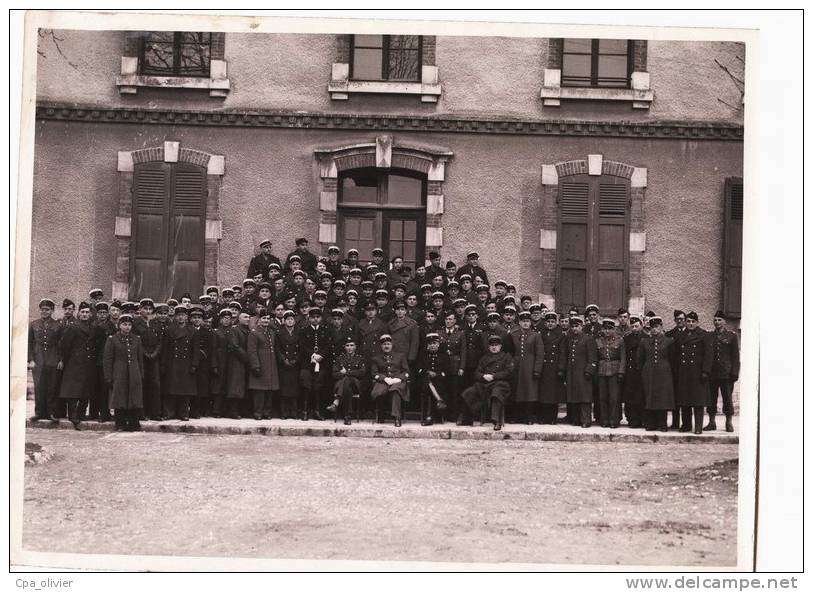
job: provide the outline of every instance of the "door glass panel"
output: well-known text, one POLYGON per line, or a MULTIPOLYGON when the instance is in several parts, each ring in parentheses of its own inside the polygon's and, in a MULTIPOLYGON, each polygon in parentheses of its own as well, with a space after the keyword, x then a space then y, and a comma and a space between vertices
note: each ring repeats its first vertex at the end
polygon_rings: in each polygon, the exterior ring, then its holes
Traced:
POLYGON ((391 241, 396 240, 400 241, 403 236, 402 230, 403 226, 403 221, 392 220, 390 223, 390 237, 391 241))
POLYGON ((422 203, 423 183, 421 179, 394 175, 387 176, 387 199, 386 203, 390 205, 415 206, 420 206, 422 203))
POLYGON ((373 204, 377 202, 378 188, 378 179, 375 174, 359 173, 348 177, 344 177, 342 181, 342 190, 341 197, 343 203, 369 203, 373 204))
POLYGON ((405 240, 414 241, 416 238, 417 222, 413 220, 404 221, 404 236, 405 240))
POLYGON ((355 248, 359 251, 359 258, 361 262, 365 262, 369 261, 371 252, 374 247, 374 220, 367 218, 362 218, 344 217, 344 251, 355 248))

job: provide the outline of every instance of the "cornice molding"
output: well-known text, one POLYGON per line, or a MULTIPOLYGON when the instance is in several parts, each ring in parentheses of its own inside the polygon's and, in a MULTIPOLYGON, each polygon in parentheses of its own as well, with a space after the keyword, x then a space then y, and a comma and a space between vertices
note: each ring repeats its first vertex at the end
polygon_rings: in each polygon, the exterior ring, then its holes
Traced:
POLYGON ((35 119, 97 123, 177 125, 254 128, 336 129, 348 130, 403 131, 519 135, 607 137, 743 141, 743 125, 699 122, 639 122, 625 121, 599 122, 576 120, 497 119, 403 115, 320 113, 234 110, 230 111, 191 111, 171 109, 141 109, 49 104, 38 104, 35 119))

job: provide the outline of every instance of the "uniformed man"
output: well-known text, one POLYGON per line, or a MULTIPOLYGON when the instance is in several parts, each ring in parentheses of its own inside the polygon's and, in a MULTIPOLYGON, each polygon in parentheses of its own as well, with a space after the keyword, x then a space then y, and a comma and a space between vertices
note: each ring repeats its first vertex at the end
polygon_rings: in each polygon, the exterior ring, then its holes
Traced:
POLYGON ((104 296, 102 289, 98 288, 94 288, 89 291, 88 296, 89 300, 88 302, 91 307, 91 321, 95 321, 97 312, 96 305, 102 301, 104 296))
POLYGON ((617 322, 617 330, 622 337, 629 333, 631 329, 630 324, 630 314, 628 310, 622 307, 618 309, 616 318, 617 322))
POLYGON ((176 418, 182 421, 189 421, 190 398, 196 396, 197 390, 195 373, 199 364, 200 356, 197 333, 188 323, 188 308, 184 305, 177 305, 175 309, 174 322, 168 326, 164 334, 162 347, 161 380, 165 385, 162 395, 163 416, 167 418, 176 418))
POLYGON ((521 311, 519 315, 519 325, 510 332, 514 353, 514 374, 513 378, 514 388, 514 400, 516 404, 517 418, 519 422, 531 425, 538 420, 537 413, 537 408, 539 400, 539 382, 542 372, 544 356, 544 347, 540 335, 531 329, 531 315, 529 311, 521 311))
POLYGON ((375 293, 376 316, 384 322, 389 323, 395 316, 392 308, 389 304, 389 292, 385 289, 378 289, 375 293))
POLYGON ((272 263, 281 264, 280 260, 272 254, 272 240, 266 239, 259 243, 260 253, 254 256, 250 261, 246 275, 247 278, 253 278, 257 275, 262 275, 262 280, 268 280, 268 266, 272 263))
POLYGON ((351 335, 347 335, 344 341, 342 353, 335 358, 333 363, 334 397, 332 404, 327 407, 328 411, 334 413, 334 417, 341 410, 344 417, 344 425, 351 425, 352 407, 353 399, 360 403, 362 388, 362 382, 367 374, 367 366, 363 356, 358 353, 356 339, 351 335))
POLYGON ((111 421, 112 417, 110 413, 109 398, 110 393, 105 379, 103 361, 103 354, 107 338, 119 332, 119 328, 109 320, 109 305, 105 302, 97 302, 94 307, 96 314, 94 331, 96 335, 98 356, 97 357, 97 377, 95 382, 93 395, 90 400, 89 413, 88 419, 95 420, 101 423, 111 421))
POLYGON ((644 336, 641 317, 636 316, 630 316, 630 331, 623 337, 626 360, 626 368, 623 385, 622 395, 628 427, 633 428, 643 428, 643 418, 644 398, 641 379, 641 367, 638 360, 638 350, 641 340, 644 336))
POLYGON ((202 307, 194 306, 190 308, 190 321, 192 326, 197 333, 197 342, 199 349, 199 361, 195 375, 196 381, 196 395, 190 399, 190 418, 197 419, 204 415, 208 415, 210 409, 211 387, 213 377, 217 372, 216 345, 216 338, 211 328, 206 326, 204 321, 205 313, 202 307))
POLYGON ((271 328, 271 312, 266 308, 260 308, 258 312, 258 325, 249 335, 247 343, 247 355, 250 372, 248 380, 248 387, 252 402, 252 415, 255 420, 271 419, 272 413, 272 394, 280 389, 277 356, 276 334, 271 328))
POLYGON ((96 377, 96 367, 98 352, 98 340, 90 322, 91 308, 87 302, 81 302, 78 308, 78 320, 69 324, 62 330, 59 343, 60 360, 56 368, 62 371, 59 398, 67 402, 68 416, 75 429, 79 430, 80 423, 86 409, 88 393, 92 393, 96 377))
POLYGON ((71 299, 65 298, 62 303, 63 316, 60 320, 60 323, 63 329, 76 322, 75 311, 75 304, 71 299))
POLYGON ((594 376, 597 370, 597 351, 594 339, 583 332, 584 320, 582 316, 572 316, 570 320, 570 331, 564 342, 564 346, 559 363, 559 379, 565 382, 569 415, 574 425, 580 425, 584 428, 589 428, 591 424, 591 409, 593 401, 592 385, 594 376))
MULTIPOLYGON (((470 418, 474 417, 484 406, 490 410, 490 416, 496 432, 502 429, 504 404, 511 394, 510 381, 514 373, 514 363, 511 355, 502 351, 502 340, 497 336, 491 336, 488 341, 488 351, 481 356, 474 372, 474 383, 463 391, 461 398, 465 403, 470 418)), ((458 425, 463 425, 467 423, 465 415, 460 415, 458 419, 458 425)))
POLYGON ((626 370, 626 351, 622 337, 618 331, 617 323, 612 319, 603 319, 602 324, 602 334, 595 340, 598 354, 598 372, 600 411, 601 423, 602 427, 618 428, 620 424, 622 411, 621 398, 621 388, 626 370))
POLYGON ((722 395, 723 405, 723 412, 726 418, 725 428, 727 432, 734 432, 733 422, 734 408, 732 395, 734 383, 738 380, 740 368, 740 355, 738 337, 736 333, 727 329, 725 313, 719 309, 713 317, 714 331, 712 335, 712 365, 710 377, 710 403, 708 407, 709 421, 704 430, 716 430, 717 401, 722 395))
POLYGON ((486 321, 484 330, 482 336, 482 346, 481 351, 485 352, 488 348, 488 339, 493 335, 499 335, 503 342, 502 351, 514 355, 514 345, 509 332, 502 327, 500 314, 496 312, 490 312, 486 314, 486 321))
MULTIPOLYGON (((673 311, 674 325, 671 329, 665 332, 665 335, 674 341, 674 345, 671 350, 672 357, 670 364, 672 370, 673 386, 676 402, 677 398, 678 387, 677 383, 678 377, 678 371, 680 364, 680 342, 685 335, 686 327, 686 314, 681 310, 677 309, 673 311)), ((672 412, 672 418, 671 429, 678 430, 681 428, 681 413, 680 409, 676 407, 672 412)))
MULTIPOLYGON (((139 303, 138 316, 133 318, 132 333, 139 337, 143 351, 143 366, 144 376, 142 382, 142 397, 143 401, 142 410, 147 418, 160 421, 164 418, 161 400, 160 372, 160 361, 161 347, 166 324, 152 317, 156 308, 155 304, 151 298, 142 298, 139 303)), ((167 305, 163 304, 161 310, 168 310, 167 305)))
POLYGON ((426 277, 430 279, 438 275, 443 276, 445 275, 444 268, 441 264, 441 257, 439 253, 435 251, 430 251, 429 255, 430 265, 426 269, 426 277))
POLYGON ((539 397, 540 405, 540 419, 542 424, 555 424, 558 418, 558 412, 559 404, 567 402, 566 393, 564 386, 557 376, 565 333, 558 325, 556 313, 549 311, 544 314, 544 327, 539 333, 544 349, 544 353, 539 397))
POLYGON ((104 383, 110 394, 109 406, 114 409, 116 431, 141 431, 140 418, 142 414, 143 402, 142 382, 143 376, 143 351, 140 338, 132 332, 133 318, 131 314, 124 314, 119 317, 119 330, 106 341, 103 352, 103 369, 104 383))
POLYGON ((442 412, 448 407, 444 398, 449 396, 447 389, 447 378, 450 372, 450 360, 448 352, 442 349, 440 336, 436 333, 427 333, 426 342, 421 354, 417 369, 418 377, 418 391, 421 397, 421 426, 433 426, 433 409, 442 412))
POLYGON ((409 366, 406 356, 402 353, 393 351, 392 337, 385 333, 379 339, 381 352, 373 357, 370 366, 373 379, 373 385, 371 395, 377 410, 376 416, 379 421, 381 413, 389 398, 390 405, 395 427, 401 427, 403 403, 409 401, 409 391, 406 384, 409 379, 409 366))
POLYGON ((692 311, 686 314, 686 330, 676 345, 678 350, 677 387, 675 394, 676 403, 681 409, 681 431, 687 432, 692 431, 692 423, 694 419, 694 434, 702 434, 703 416, 710 397, 708 384, 713 362, 713 348, 711 335, 699 327, 699 319, 697 313, 692 311))
POLYGON ((335 245, 331 245, 328 249, 328 260, 326 264, 326 270, 331 273, 334 278, 342 278, 342 262, 340 259, 340 251, 339 247, 335 245))
POLYGON ((308 274, 314 274, 316 267, 316 256, 308 250, 309 243, 308 238, 296 238, 296 249, 289 254, 286 260, 285 269, 286 273, 292 269, 290 263, 293 256, 298 256, 301 263, 301 269, 308 274))
POLYGON ((331 371, 329 352, 331 345, 330 337, 327 327, 322 324, 322 310, 313 306, 308 313, 309 322, 301 331, 300 365, 301 369, 301 387, 300 412, 304 421, 311 417, 323 421, 321 410, 326 406, 324 402, 327 379, 331 371))
POLYGON ((282 419, 295 419, 298 413, 297 404, 300 394, 300 347, 301 339, 300 332, 295 328, 296 316, 293 310, 286 310, 283 314, 283 327, 277 335, 278 343, 280 383, 280 415, 282 419))
POLYGON ((39 303, 40 318, 31 322, 28 334, 28 367, 32 370, 34 381, 35 405, 35 413, 31 421, 48 418, 53 422, 58 422, 58 411, 59 403, 58 396, 59 380, 58 367, 60 360, 58 347, 62 328, 60 323, 52 317, 55 307, 54 301, 48 298, 42 298, 39 303))
POLYGON ((480 359, 487 350, 483 344, 484 325, 477 318, 476 310, 473 310, 467 315, 463 326, 466 354, 463 366, 464 371, 460 384, 460 388, 463 389, 473 385, 475 381, 475 372, 478 366, 480 359))
POLYGON ((467 360, 466 338, 464 333, 457 324, 454 312, 447 311, 443 320, 444 324, 443 329, 438 329, 433 325, 424 326, 426 340, 429 334, 437 333, 443 350, 448 354, 448 364, 445 382, 446 392, 445 401, 448 407, 448 417, 456 417, 459 413, 459 394, 462 389, 462 382, 467 360))
POLYGON ((352 273, 352 269, 358 268, 360 271, 359 251, 354 248, 347 251, 347 257, 345 261, 350 268, 352 273))
POLYGON ((641 369, 641 381, 644 397, 644 426, 647 431, 659 430, 667 433, 667 411, 675 408, 675 401, 670 361, 672 357, 671 350, 675 341, 663 333, 663 320, 651 311, 647 313, 650 335, 641 339, 637 353, 638 365, 641 369))
POLYGON ((482 279, 482 283, 488 284, 490 283, 488 279, 487 272, 484 268, 480 266, 479 259, 479 255, 476 251, 472 251, 467 254, 467 263, 458 269, 457 276, 459 277, 467 273, 472 279, 477 275, 482 279))

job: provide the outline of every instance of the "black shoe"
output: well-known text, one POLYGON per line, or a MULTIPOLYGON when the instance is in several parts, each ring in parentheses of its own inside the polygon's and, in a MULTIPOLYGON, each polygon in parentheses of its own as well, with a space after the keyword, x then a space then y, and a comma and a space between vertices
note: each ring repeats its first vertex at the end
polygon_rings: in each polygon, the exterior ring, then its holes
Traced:
POLYGON ((702 434, 702 428, 698 427, 697 426, 694 430, 694 434, 702 434))
POLYGON ((710 422, 705 426, 703 428, 704 431, 714 431, 717 429, 716 422, 712 421, 708 421, 710 422))
POLYGON ((111 421, 113 419, 109 416, 100 416, 97 421, 100 423, 106 423, 111 421))
POLYGON ((396 418, 394 422, 395 427, 401 427, 402 425, 401 419, 400 418, 396 418))
POLYGON ((590 428, 591 426, 591 422, 585 422, 581 424, 582 429, 583 428, 590 428))
POLYGON ((272 419, 272 415, 269 413, 265 413, 267 414, 262 414, 262 419, 267 420, 268 420, 272 419))
POLYGON ((732 417, 727 417, 725 427, 726 432, 734 432, 733 421, 732 417))
POLYGON ((610 429, 615 429, 619 428, 619 424, 613 423, 612 423, 609 425, 610 429))
POLYGON ((502 428, 502 423, 500 422, 495 422, 494 425, 493 430, 496 431, 500 431, 502 428))
POLYGON ((326 410, 331 413, 336 413, 338 409, 338 406, 335 402, 326 407, 326 410))
POLYGON ((526 425, 530 425, 529 426, 534 424, 534 421, 530 419, 529 418, 526 422, 526 425))
POLYGON ((183 422, 189 421, 189 417, 187 416, 182 416, 178 418, 181 421, 185 421, 183 422))
POLYGON ((233 412, 229 414, 228 417, 232 419, 241 419, 241 416, 237 413, 235 412, 233 412))
POLYGON ((80 420, 76 419, 71 419, 73 420, 70 420, 73 425, 75 430, 80 431, 80 420))
POLYGON ((140 432, 142 431, 142 427, 139 421, 134 421, 131 426, 131 431, 136 432, 140 432))
POLYGON ((691 432, 692 430, 693 429, 689 426, 684 425, 678 430, 681 432, 691 432))
POLYGON ((308 413, 306 412, 302 412, 300 416, 300 419, 303 421, 307 421, 308 419, 308 413))
POLYGON ((189 417, 191 419, 200 419, 201 416, 198 414, 190 414, 189 417))
POLYGON ((427 417, 427 418, 421 421, 421 425, 424 426, 429 426, 433 425, 433 421, 431 417, 427 417))
POLYGON ((58 424, 60 420, 57 417, 53 415, 49 415, 48 418, 49 421, 54 424, 58 424))
POLYGON ((344 420, 344 425, 351 425, 351 418, 347 417, 344 420))
POLYGON ((258 413, 254 413, 256 414, 253 414, 253 418, 256 420, 262 420, 262 415, 258 413))
POLYGON ((657 429, 656 427, 652 426, 646 426, 645 429, 645 431, 656 431, 657 429))
POLYGON ((664 427, 660 428, 660 431, 663 432, 668 432, 669 430, 668 428, 664 427))
POLYGON ((602 422, 601 425, 601 427, 606 428, 610 427, 610 424, 607 422, 602 422))
POLYGON ((438 410, 442 410, 447 408, 447 404, 444 401, 440 400, 442 401, 438 401, 436 406, 438 410))

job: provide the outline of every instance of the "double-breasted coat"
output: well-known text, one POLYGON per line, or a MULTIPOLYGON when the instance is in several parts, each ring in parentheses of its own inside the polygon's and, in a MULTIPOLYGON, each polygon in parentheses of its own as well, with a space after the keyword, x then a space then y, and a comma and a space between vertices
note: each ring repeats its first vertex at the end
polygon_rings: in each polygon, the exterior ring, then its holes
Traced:
POLYGON ((197 397, 209 397, 211 392, 213 371, 217 372, 216 340, 214 330, 202 325, 195 328, 198 335, 198 346, 200 352, 196 375, 197 397))
POLYGON ((525 330, 520 327, 512 331, 510 335, 513 343, 514 359, 514 400, 519 403, 537 402, 539 398, 539 387, 538 382, 542 372, 544 356, 544 345, 539 334, 531 329, 525 330))
POLYGON ((418 371, 420 380, 419 384, 420 392, 423 393, 428 391, 430 381, 442 398, 446 395, 446 382, 447 378, 450 374, 451 361, 447 350, 441 345, 436 352, 432 352, 424 348, 418 360, 418 371))
POLYGON ((642 385, 641 366, 638 357, 638 350, 641 341, 644 336, 642 332, 629 332, 623 338, 625 351, 626 367, 622 393, 622 398, 625 403, 632 405, 642 405, 644 401, 642 385))
POLYGON ((484 329, 482 336, 482 352, 488 351, 488 339, 493 335, 497 335, 501 337, 502 341, 502 351, 514 355, 514 343, 510 333, 502 325, 498 324, 493 328, 486 326, 484 329))
POLYGON ((169 326, 164 334, 162 349, 162 381, 165 386, 164 392, 168 395, 179 396, 197 396, 197 380, 195 375, 200 359, 200 351, 198 341, 198 334, 194 327, 187 325, 181 326, 174 323, 169 326))
POLYGON ((251 372, 248 381, 248 388, 253 390, 268 391, 276 391, 280 389, 277 356, 276 334, 269 326, 266 330, 258 326, 249 335, 247 341, 247 355, 249 368, 251 372))
POLYGON ((227 349, 228 357, 226 376, 226 397, 229 398, 241 399, 245 397, 247 368, 248 362, 247 348, 249 331, 246 327, 239 325, 232 328, 232 330, 228 335, 227 349))
POLYGON ((626 350, 624 342, 620 334, 613 332, 609 337, 602 335, 595 339, 596 343, 598 358, 598 376, 605 377, 614 377, 619 375, 623 376, 626 371, 626 350))
POLYGON ((346 352, 340 354, 334 358, 332 373, 334 381, 334 395, 341 397, 349 393, 361 394, 361 380, 367 375, 367 366, 364 357, 356 351, 352 355, 346 352))
POLYGON ((371 393, 371 397, 375 399, 390 392, 399 394, 402 400, 409 401, 409 392, 408 386, 409 369, 408 360, 404 354, 393 350, 389 353, 380 352, 377 356, 373 356, 370 366, 371 374, 373 378, 373 385, 371 393), (384 382, 385 377, 394 378, 400 378, 401 382, 397 384, 389 385, 384 382))
POLYGON ((63 399, 89 399, 93 394, 93 389, 96 382, 97 374, 98 339, 95 327, 91 325, 89 321, 78 321, 63 326, 62 333, 59 344, 60 359, 63 363, 63 368, 59 396, 63 399))
POLYGON ((738 380, 740 369, 740 355, 738 337, 736 333, 727 329, 722 329, 711 332, 712 348, 712 359, 711 378, 715 380, 726 380, 734 382, 738 380))
POLYGON ((393 344, 393 350, 404 354, 407 358, 408 362, 412 363, 417 359, 419 344, 419 329, 417 323, 408 317, 402 319, 394 318, 388 323, 388 330, 392 338, 393 344))
POLYGON ((677 381, 675 395, 676 406, 707 406, 710 399, 710 394, 708 380, 712 368, 713 356, 713 343, 711 339, 711 335, 702 329, 697 329, 685 331, 677 346, 677 352, 674 357, 677 363, 677 381))
POLYGON ((563 350, 560 355, 559 370, 565 374, 566 398, 567 403, 593 403, 592 377, 596 375, 597 369, 597 348, 593 338, 583 333, 575 333, 565 337, 563 350))
POLYGON ((483 342, 483 335, 485 331, 485 327, 479 322, 472 324, 466 324, 462 327, 464 333, 466 352, 466 357, 463 366, 465 370, 473 371, 477 368, 482 355, 488 351, 483 342))
POLYGON ((218 326, 213 332, 214 342, 212 378, 210 391, 212 395, 225 395, 227 388, 228 365, 229 365, 228 345, 231 332, 235 329, 231 326, 218 326))
POLYGON ((277 334, 277 348, 280 390, 280 396, 287 398, 298 398, 300 390, 300 335, 298 329, 283 326, 277 334))
POLYGON ((437 330, 441 343, 441 349, 445 349, 449 358, 448 370, 447 371, 449 376, 458 376, 460 370, 466 368, 467 353, 465 333, 456 326, 451 329, 444 328, 437 330))
POLYGON ((386 324, 378 318, 369 319, 365 317, 359 322, 358 329, 360 338, 359 351, 369 365, 373 357, 377 355, 381 352, 379 341, 380 336, 387 332, 386 324))
POLYGON ((132 332, 127 335, 119 332, 108 338, 104 346, 103 363, 105 383, 111 386, 109 408, 130 410, 143 408, 144 351, 142 346, 140 337, 132 332))
POLYGON ((510 381, 514 372, 514 363, 512 355, 502 351, 495 353, 489 351, 481 357, 474 372, 475 383, 460 395, 471 409, 477 409, 495 398, 504 403, 509 397, 511 393, 510 381), (493 375, 493 379, 489 382, 484 380, 484 375, 493 375))
POLYGON ((559 362, 565 335, 558 326, 551 330, 543 328, 539 334, 543 344, 544 350, 539 400, 543 404, 552 404, 563 403, 567 401, 565 386, 562 381, 558 379, 559 362))
POLYGON ((58 365, 59 359, 58 345, 60 340, 61 324, 56 320, 52 318, 47 320, 41 319, 34 320, 30 325, 28 335, 28 362, 35 362, 35 367, 34 372, 36 376, 37 370, 47 367, 54 368, 58 365))
POLYGON ((670 364, 671 350, 675 340, 664 335, 652 334, 641 338, 637 353, 638 364, 641 368, 641 381, 644 397, 644 408, 648 410, 673 410, 675 406, 671 365, 670 364))

